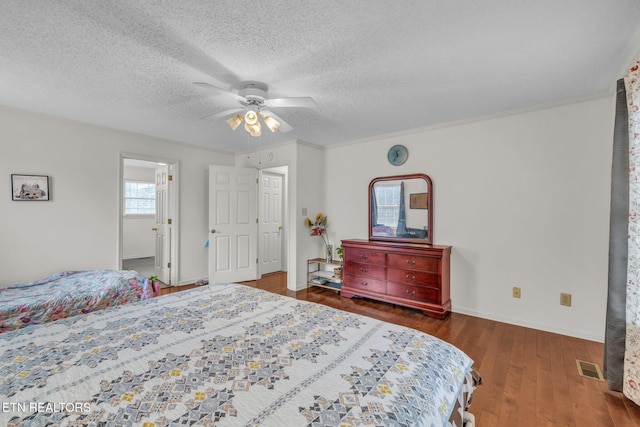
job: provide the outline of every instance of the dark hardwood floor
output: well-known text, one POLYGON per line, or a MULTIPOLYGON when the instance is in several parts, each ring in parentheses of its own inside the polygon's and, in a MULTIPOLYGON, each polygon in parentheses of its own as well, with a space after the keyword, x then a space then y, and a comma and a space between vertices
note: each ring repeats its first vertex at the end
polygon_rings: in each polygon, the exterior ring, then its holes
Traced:
MULTIPOLYGON (((476 390, 470 410, 475 416, 477 427, 509 426, 590 426, 640 426, 640 408, 619 393, 609 391, 605 382, 583 377, 577 373, 576 359, 592 362, 602 367, 603 344, 455 313, 444 320, 430 319, 419 311, 370 300, 341 298, 337 292, 318 288, 307 289, 295 292, 286 289, 286 273, 277 273, 243 284, 302 300, 310 301, 417 329, 435 336, 453 344, 467 353, 475 362, 474 366, 482 376, 484 384, 476 390)), ((163 288, 163 294, 184 290, 194 286, 163 288)))

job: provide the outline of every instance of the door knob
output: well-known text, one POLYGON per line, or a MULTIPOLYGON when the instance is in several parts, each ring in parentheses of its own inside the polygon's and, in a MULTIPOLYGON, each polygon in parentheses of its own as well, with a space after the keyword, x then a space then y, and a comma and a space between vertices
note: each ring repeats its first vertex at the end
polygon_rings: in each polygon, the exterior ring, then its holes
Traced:
POLYGON ((283 226, 279 226, 278 229, 278 230, 282 230, 283 228, 283 226))
POLYGON ((212 234, 216 232, 215 228, 214 230, 213 228, 211 231, 212 234))
POLYGON ((151 230, 153 231, 157 231, 158 230, 157 227, 152 227, 151 230))

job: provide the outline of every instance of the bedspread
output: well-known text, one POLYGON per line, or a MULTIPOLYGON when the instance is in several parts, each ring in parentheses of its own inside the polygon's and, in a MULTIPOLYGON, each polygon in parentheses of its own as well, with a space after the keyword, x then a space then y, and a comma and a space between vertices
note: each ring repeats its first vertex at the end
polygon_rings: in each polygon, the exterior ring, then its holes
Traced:
POLYGON ((453 410, 460 401, 465 408, 473 390, 471 359, 455 347, 423 332, 238 284, 210 285, 0 335, 0 395, 7 410, 0 413, 0 425, 19 426, 71 425, 108 426, 289 426, 402 426, 461 425, 461 411, 453 410))
POLYGON ((104 270, 90 270, 88 271, 69 271, 58 273, 37 281, 0 288, 0 333, 35 324, 48 322, 117 305, 134 302, 151 297, 153 290, 145 277, 134 271, 104 270))

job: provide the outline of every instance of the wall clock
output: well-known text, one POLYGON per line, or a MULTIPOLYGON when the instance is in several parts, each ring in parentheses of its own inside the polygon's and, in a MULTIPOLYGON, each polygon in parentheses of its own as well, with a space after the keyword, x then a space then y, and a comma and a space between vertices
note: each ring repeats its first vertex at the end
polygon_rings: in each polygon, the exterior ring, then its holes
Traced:
POLYGON ((391 165, 398 166, 404 164, 408 158, 408 151, 406 147, 402 145, 395 145, 389 149, 388 154, 388 160, 391 165))

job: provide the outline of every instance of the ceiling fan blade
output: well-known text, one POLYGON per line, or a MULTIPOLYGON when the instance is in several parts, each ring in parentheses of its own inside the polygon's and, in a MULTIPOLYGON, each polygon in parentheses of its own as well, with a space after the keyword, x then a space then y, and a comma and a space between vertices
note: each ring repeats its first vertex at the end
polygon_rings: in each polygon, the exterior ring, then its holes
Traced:
POLYGON ((218 119, 239 112, 244 111, 244 108, 232 108, 234 109, 229 109, 216 113, 206 116, 202 117, 202 119, 218 119))
POLYGON ((237 100, 241 102, 247 102, 246 98, 242 96, 227 89, 220 88, 218 87, 205 82, 193 82, 194 85, 199 87, 218 92, 222 94, 229 95, 233 97, 237 100))
POLYGON ((261 110, 260 113, 265 116, 269 116, 273 118, 279 122, 280 124, 278 130, 282 132, 288 132, 290 131, 294 128, 291 126, 273 112, 268 110, 261 110))
POLYGON ((311 108, 317 105, 313 98, 309 97, 292 97, 288 98, 277 98, 265 99, 264 105, 270 107, 296 107, 311 108))

